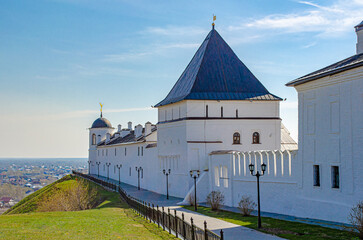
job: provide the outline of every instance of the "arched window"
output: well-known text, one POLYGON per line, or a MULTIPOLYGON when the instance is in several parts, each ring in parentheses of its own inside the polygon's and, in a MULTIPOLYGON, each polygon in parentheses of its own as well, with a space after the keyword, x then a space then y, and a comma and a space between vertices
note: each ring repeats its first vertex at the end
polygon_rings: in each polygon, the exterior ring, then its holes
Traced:
POLYGON ((238 118, 238 109, 236 109, 236 118, 238 118))
POLYGON ((96 135, 94 134, 92 134, 92 145, 96 145, 96 135))
POLYGON ((221 118, 223 118, 223 107, 221 107, 221 118))
POLYGON ((258 132, 254 132, 253 135, 253 142, 251 143, 255 144, 259 144, 260 142, 260 134, 258 132))
POLYGON ((208 118, 208 105, 206 105, 206 118, 208 118))
POLYGON ((233 144, 240 144, 240 134, 237 132, 236 131, 233 135, 233 144))

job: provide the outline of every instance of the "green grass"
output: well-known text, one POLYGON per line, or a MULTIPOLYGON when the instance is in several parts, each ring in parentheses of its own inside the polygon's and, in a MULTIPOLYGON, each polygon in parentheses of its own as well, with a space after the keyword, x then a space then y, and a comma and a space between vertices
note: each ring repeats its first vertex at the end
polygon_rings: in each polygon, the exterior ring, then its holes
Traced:
POLYGON ((28 211, 31 207, 24 207, 30 204, 33 211, 36 211, 37 200, 41 199, 41 195, 51 193, 57 189, 71 187, 75 180, 67 176, 63 181, 59 181, 49 188, 28 197, 28 201, 33 202, 31 204, 24 201, 13 209, 11 214, 4 215, 0 215, 0 239, 174 239, 174 237, 156 226, 155 224, 149 223, 139 216, 122 201, 117 193, 107 191, 92 183, 93 187, 97 187, 103 200, 96 208, 89 210, 69 212, 31 212, 20 214, 12 213, 25 210, 28 211))
MULTIPOLYGON (((213 211, 209 208, 200 206, 198 208, 198 212, 202 214, 220 219, 229 222, 239 225, 254 229, 259 230, 263 232, 276 235, 283 238, 294 240, 325 240, 330 239, 335 240, 354 239, 358 239, 358 234, 351 232, 334 229, 313 225, 296 222, 287 221, 264 217, 262 219, 262 228, 261 230, 257 228, 257 217, 253 216, 245 217, 238 213, 230 212, 221 210, 219 211, 213 211)), ((184 208, 194 211, 194 207, 190 206, 184 206, 184 208)))

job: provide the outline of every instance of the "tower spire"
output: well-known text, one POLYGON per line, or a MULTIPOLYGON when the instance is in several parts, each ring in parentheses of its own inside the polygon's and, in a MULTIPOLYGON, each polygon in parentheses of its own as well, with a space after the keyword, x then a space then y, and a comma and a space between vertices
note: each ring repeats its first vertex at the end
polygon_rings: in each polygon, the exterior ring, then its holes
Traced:
POLYGON ((99 103, 101 108, 100 109, 100 116, 102 119, 103 115, 102 117, 102 112, 103 104, 101 102, 99 103))

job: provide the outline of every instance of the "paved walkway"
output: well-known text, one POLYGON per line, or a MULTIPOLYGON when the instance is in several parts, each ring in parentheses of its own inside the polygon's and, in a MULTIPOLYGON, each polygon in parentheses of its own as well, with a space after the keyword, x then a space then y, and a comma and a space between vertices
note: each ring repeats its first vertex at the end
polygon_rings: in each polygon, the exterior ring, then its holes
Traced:
MULTIPOLYGON (((181 217, 182 213, 184 213, 185 220, 190 223, 190 218, 192 217, 196 226, 202 229, 204 228, 204 221, 208 222, 207 223, 207 228, 220 236, 220 230, 223 229, 224 233, 224 238, 227 240, 235 240, 239 239, 246 240, 274 240, 283 239, 276 236, 270 235, 251 229, 215 218, 206 216, 202 214, 185 209, 176 204, 180 202, 184 199, 173 197, 169 197, 169 200, 166 199, 166 195, 160 194, 143 189, 138 190, 137 187, 127 184, 121 182, 120 187, 126 191, 129 195, 141 200, 152 203, 155 205, 167 207, 172 211, 177 209, 177 215, 181 217)), ((118 181, 110 179, 109 181, 118 185, 118 181)), ((99 178, 105 181, 108 179, 100 176, 99 178)), ((97 177, 97 175, 93 175, 91 176, 97 177)))

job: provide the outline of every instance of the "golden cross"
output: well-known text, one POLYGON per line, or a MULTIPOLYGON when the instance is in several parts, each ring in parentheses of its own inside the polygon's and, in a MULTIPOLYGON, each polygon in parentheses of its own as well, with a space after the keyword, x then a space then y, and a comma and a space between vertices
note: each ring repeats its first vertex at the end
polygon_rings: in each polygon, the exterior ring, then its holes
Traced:
POLYGON ((103 104, 101 102, 99 103, 101 108, 100 110, 102 114, 102 112, 103 104))

